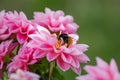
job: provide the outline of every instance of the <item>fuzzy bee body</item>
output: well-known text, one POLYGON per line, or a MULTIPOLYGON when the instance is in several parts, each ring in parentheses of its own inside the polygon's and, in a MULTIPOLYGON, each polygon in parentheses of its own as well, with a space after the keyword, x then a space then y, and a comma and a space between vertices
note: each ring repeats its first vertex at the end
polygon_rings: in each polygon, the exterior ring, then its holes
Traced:
POLYGON ((73 40, 72 37, 69 37, 68 34, 60 34, 58 38, 58 40, 61 40, 59 41, 63 40, 63 45, 66 45, 68 47, 72 44, 73 40))

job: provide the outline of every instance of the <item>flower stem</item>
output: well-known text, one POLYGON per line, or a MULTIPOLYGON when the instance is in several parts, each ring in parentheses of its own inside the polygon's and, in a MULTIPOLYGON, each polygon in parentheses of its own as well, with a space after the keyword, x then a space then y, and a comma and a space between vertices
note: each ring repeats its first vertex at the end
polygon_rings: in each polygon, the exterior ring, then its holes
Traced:
POLYGON ((52 76, 53 68, 55 64, 55 62, 53 60, 51 63, 50 61, 50 65, 49 74, 49 80, 52 80, 52 76))

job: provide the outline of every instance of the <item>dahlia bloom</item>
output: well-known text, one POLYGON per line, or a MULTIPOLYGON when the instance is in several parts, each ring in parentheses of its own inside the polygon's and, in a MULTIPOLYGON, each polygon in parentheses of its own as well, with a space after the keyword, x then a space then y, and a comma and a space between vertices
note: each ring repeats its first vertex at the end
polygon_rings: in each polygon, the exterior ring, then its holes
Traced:
POLYGON ((61 70, 65 71, 69 69, 70 68, 75 72, 78 74, 80 73, 80 63, 85 63, 90 60, 89 59, 84 53, 87 49, 88 47, 88 45, 84 44, 76 44, 76 42, 78 38, 79 37, 75 34, 69 34, 70 37, 67 40, 66 38, 67 42, 58 35, 56 34, 52 34, 45 28, 41 26, 38 26, 37 29, 38 29, 38 33, 29 35, 29 36, 32 40, 26 45, 29 47, 38 49, 40 50, 36 53, 38 54, 34 53, 35 54, 40 56, 35 56, 38 58, 47 57, 47 59, 49 62, 55 60, 56 60, 58 66, 61 70))
POLYGON ((9 12, 6 13, 5 18, 6 25, 9 26, 7 28, 9 29, 9 33, 11 33, 11 37, 17 36, 17 38, 18 42, 22 44, 26 42, 28 39, 28 34, 31 34, 35 32, 35 28, 33 27, 31 22, 27 19, 26 15, 22 12, 18 13, 15 11, 14 12, 14 13, 9 11, 9 12))
POLYGON ((11 52, 17 45, 16 43, 12 43, 12 40, 8 40, 3 42, 0 44, 0 69, 2 69, 4 61, 3 61, 6 55, 10 54, 11 52))
POLYGON ((12 73, 9 78, 8 80, 39 80, 40 76, 34 73, 32 73, 27 71, 23 71, 19 69, 15 72, 17 73, 12 73))
POLYGON ((73 17, 69 15, 67 15, 65 16, 63 11, 60 10, 56 11, 52 11, 48 8, 46 8, 45 11, 45 13, 41 12, 36 12, 34 13, 34 17, 33 22, 37 23, 42 26, 43 26, 48 29, 52 32, 55 32, 68 33, 66 34, 70 33, 68 34, 76 33, 77 29, 78 29, 78 25, 75 23, 74 22, 73 17))
POLYGON ((35 32, 35 29, 32 25, 34 24, 30 22, 32 21, 29 21, 24 13, 22 12, 19 13, 15 11, 14 12, 8 11, 10 12, 1 11, 0 14, 0 40, 4 40, 10 38, 15 38, 17 35, 17 38, 18 42, 22 44, 26 42, 28 39, 28 34, 31 34, 35 32))
POLYGON ((18 54, 11 60, 13 61, 9 63, 7 67, 9 72, 11 73, 16 71, 17 69, 21 69, 26 71, 27 69, 28 71, 28 65, 31 65, 38 61, 38 60, 33 59, 33 54, 34 50, 30 48, 29 48, 25 45, 28 43, 26 43, 23 45, 23 48, 22 46, 18 52, 18 54))
POLYGON ((120 80, 120 73, 118 69, 117 65, 114 59, 111 60, 110 64, 108 64, 104 61, 101 59, 97 57, 96 59, 97 63, 97 66, 90 66, 92 65, 85 66, 84 70, 85 69, 88 73, 87 75, 80 76, 75 79, 79 80, 120 80))

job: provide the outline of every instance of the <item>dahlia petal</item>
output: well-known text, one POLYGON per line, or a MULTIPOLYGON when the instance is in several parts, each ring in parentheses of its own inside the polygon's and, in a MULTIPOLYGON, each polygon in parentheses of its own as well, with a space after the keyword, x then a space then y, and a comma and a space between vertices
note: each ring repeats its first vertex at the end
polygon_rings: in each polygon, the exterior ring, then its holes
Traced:
POLYGON ((51 33, 47 30, 47 29, 42 26, 37 26, 37 28, 40 34, 41 32, 41 35, 43 31, 49 34, 51 33))
POLYGON ((85 70, 87 70, 88 73, 95 77, 97 78, 95 79, 99 78, 97 79, 109 80, 112 78, 108 76, 110 75, 104 70, 97 67, 87 66, 86 65, 85 70), (96 77, 96 75, 97 75, 97 76, 96 77), (101 76, 102 76, 102 77, 101 78, 101 76))
POLYGON ((74 21, 72 16, 68 15, 66 16, 65 17, 65 21, 63 22, 68 23, 72 23, 74 21))
POLYGON ((9 32, 12 33, 17 33, 19 29, 19 25, 14 23, 15 22, 9 22, 8 26, 11 26, 9 28, 9 32))
POLYGON ((77 47, 75 48, 77 48, 81 51, 83 52, 86 51, 89 46, 85 44, 79 44, 75 46, 77 47))
POLYGON ((0 18, 2 18, 5 14, 5 10, 1 10, 3 11, 0 11, 0 18))
POLYGON ((38 46, 40 45, 35 42, 35 41, 30 41, 27 45, 27 47, 36 48, 40 47, 38 46))
POLYGON ((51 26, 58 26, 59 24, 60 23, 53 18, 51 18, 51 26))
POLYGON ((72 59, 70 55, 65 54, 61 53, 61 57, 63 60, 64 61, 67 63, 71 63, 72 59))
MULTIPOLYGON (((27 65, 32 65, 36 63, 37 62, 39 61, 35 59, 36 60, 33 59, 27 63, 29 64, 27 65)), ((39 60, 40 60, 40 59, 39 58, 39 60)))
POLYGON ((0 35, 0 40, 4 40, 8 38, 11 34, 4 34, 0 35))
POLYGON ((27 40, 28 39, 27 34, 22 34, 19 32, 18 31, 17 38, 18 42, 21 44, 25 43, 27 40))
POLYGON ((97 57, 96 59, 97 63, 97 67, 98 66, 102 68, 106 68, 107 69, 108 68, 108 64, 103 60, 101 58, 97 57))
POLYGON ((83 44, 78 44, 70 46, 71 51, 72 51, 71 55, 78 55, 85 54, 83 52, 87 50, 88 46, 89 45, 83 44))
POLYGON ((42 58, 46 56, 46 52, 45 52, 41 50, 35 50, 35 52, 33 54, 33 58, 36 59, 42 58))
POLYGON ((67 31, 72 34, 73 33, 77 31, 77 29, 74 25, 70 24, 66 24, 68 25, 65 27, 69 29, 67 31))
MULTIPOLYGON (((51 50, 52 50, 51 47, 52 49, 51 45, 44 43, 42 44, 41 42, 40 49, 45 51, 46 49, 46 51, 51 50)), ((52 43, 52 42, 51 41, 51 43, 52 43)))
POLYGON ((36 34, 31 34, 27 36, 31 37, 30 38, 34 40, 34 42, 38 42, 38 43, 46 41, 44 40, 44 36, 43 36, 36 34))
POLYGON ((50 15, 51 15, 52 11, 48 8, 45 8, 45 13, 46 13, 50 15))
POLYGON ((84 68, 87 72, 93 76, 97 75, 96 74, 95 70, 93 66, 85 66, 84 68))
MULTIPOLYGON (((72 55, 72 51, 74 50, 64 47, 66 46, 61 46, 60 48, 64 53, 72 55)), ((73 54, 74 54, 74 53, 73 52, 73 54)))
POLYGON ((4 34, 4 32, 6 32, 8 28, 6 25, 1 26, 3 27, 0 26, 0 34, 4 34))
POLYGON ((91 60, 88 58, 89 57, 84 54, 80 54, 82 55, 77 56, 80 62, 85 63, 86 63, 91 60))
POLYGON ((27 19, 26 15, 22 12, 18 13, 20 14, 20 16, 23 20, 27 20, 27 19))
POLYGON ((76 68, 71 66, 71 68, 76 74, 80 75, 81 73, 81 69, 80 68, 76 68))
POLYGON ((60 55, 53 52, 48 52, 47 55, 47 59, 49 62, 54 60, 60 55))
POLYGON ((64 62, 61 58, 57 58, 57 64, 60 69, 64 71, 68 70, 70 67, 70 65, 64 62))
POLYGON ((80 66, 79 60, 75 57, 72 57, 71 65, 76 68, 79 68, 80 66))
POLYGON ((59 27, 59 29, 64 31, 65 29, 65 27, 62 23, 59 27))
POLYGON ((64 16, 64 12, 60 10, 56 11, 54 15, 55 15, 56 20, 57 19, 61 16, 64 16))
POLYGON ((115 75, 113 80, 120 80, 120 73, 116 73, 118 74, 112 74, 115 75))
POLYGON ((119 71, 116 63, 114 59, 111 59, 110 66, 110 70, 111 70, 113 74, 119 73, 119 71))

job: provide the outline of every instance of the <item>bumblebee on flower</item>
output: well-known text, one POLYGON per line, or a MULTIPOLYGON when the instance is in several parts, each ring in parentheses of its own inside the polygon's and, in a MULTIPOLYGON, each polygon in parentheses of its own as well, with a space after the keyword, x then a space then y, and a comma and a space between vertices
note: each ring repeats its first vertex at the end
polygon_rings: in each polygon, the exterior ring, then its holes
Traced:
MULTIPOLYGON (((40 53, 39 54, 40 57, 39 58, 47 57, 47 60, 50 62, 54 60, 56 61, 58 66, 64 71, 68 70, 70 68, 75 72, 78 74, 80 74, 80 63, 85 63, 90 60, 89 59, 84 53, 87 49, 88 47, 88 45, 84 44, 76 44, 77 39, 78 41, 78 36, 75 34, 62 34, 58 35, 54 33, 52 34, 48 31, 49 30, 41 26, 38 26, 37 29, 38 29, 38 33, 36 34, 32 34, 28 36, 32 39, 28 44, 28 46, 34 48, 39 48, 41 52, 42 49, 43 53, 40 53), (69 37, 70 36, 72 37, 69 37), (33 44, 35 45, 32 45, 33 44), (41 55, 43 56, 40 56, 41 55)), ((36 56, 37 58, 39 57, 37 56, 36 56)))

